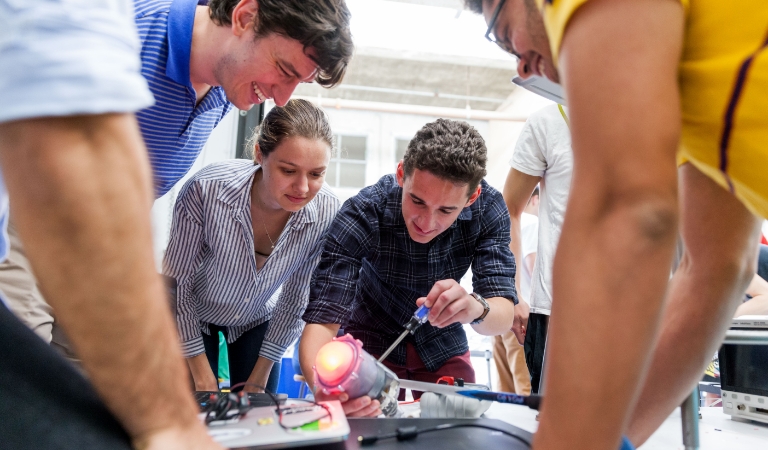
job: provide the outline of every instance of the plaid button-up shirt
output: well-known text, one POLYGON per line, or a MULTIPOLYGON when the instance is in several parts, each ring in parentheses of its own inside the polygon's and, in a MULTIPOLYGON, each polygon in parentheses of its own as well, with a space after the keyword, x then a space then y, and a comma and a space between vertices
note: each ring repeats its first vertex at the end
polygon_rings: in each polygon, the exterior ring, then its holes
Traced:
MULTIPOLYGON (((402 213, 402 191, 393 175, 388 175, 344 203, 328 230, 320 262, 313 276, 309 302, 303 318, 307 323, 340 324, 356 338, 361 340, 369 353, 380 356, 396 338, 416 310, 416 299, 425 296, 437 281, 448 279, 459 280, 472 266, 474 291, 487 298, 504 297, 517 304, 517 298, 514 285, 515 263, 510 248, 510 217, 501 194, 482 180, 482 194, 471 206, 463 209, 454 224, 427 244, 421 244, 410 239, 402 213)), ((427 322, 400 344, 388 358, 396 364, 405 366, 407 341, 413 342, 426 368, 435 372, 450 358, 465 353, 469 347, 462 325, 457 322, 440 330, 427 322)))

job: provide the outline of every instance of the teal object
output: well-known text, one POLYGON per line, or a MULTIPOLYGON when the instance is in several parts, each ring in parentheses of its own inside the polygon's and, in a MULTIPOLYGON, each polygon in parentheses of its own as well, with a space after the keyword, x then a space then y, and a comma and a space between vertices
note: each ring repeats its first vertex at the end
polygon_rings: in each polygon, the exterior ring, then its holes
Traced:
POLYGON ((218 375, 217 377, 220 384, 224 381, 230 382, 229 362, 228 359, 227 343, 223 334, 220 330, 218 334, 219 338, 218 370, 218 375))

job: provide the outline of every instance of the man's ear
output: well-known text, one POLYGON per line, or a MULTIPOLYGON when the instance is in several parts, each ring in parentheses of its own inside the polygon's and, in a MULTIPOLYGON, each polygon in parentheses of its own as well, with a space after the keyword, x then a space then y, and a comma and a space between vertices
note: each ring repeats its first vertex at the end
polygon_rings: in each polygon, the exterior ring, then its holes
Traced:
POLYGON ((471 206, 477 199, 481 193, 482 189, 480 184, 479 183, 474 193, 469 197, 465 207, 471 206))
POLYGON ((255 28, 254 25, 258 26, 258 0, 241 0, 233 9, 231 16, 232 28, 233 32, 236 36, 240 36, 249 30, 255 28))
POLYGON ((396 178, 399 186, 403 188, 405 177, 405 175, 403 166, 403 162, 402 160, 398 163, 396 171, 396 178))

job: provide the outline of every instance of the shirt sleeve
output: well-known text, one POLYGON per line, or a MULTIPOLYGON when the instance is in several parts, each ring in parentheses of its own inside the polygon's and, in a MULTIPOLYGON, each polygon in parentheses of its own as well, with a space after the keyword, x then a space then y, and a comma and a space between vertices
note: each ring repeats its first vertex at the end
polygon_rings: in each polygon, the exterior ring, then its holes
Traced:
POLYGON ((378 240, 378 219, 369 200, 361 198, 359 195, 348 200, 339 211, 328 230, 321 258, 312 279, 308 306, 302 318, 307 323, 332 324, 344 324, 351 314, 357 287, 357 282, 363 259, 378 240))
POLYGON ((513 255, 509 248, 510 240, 510 217, 505 203, 500 193, 496 193, 490 198, 483 214, 480 235, 472 264, 473 282, 474 291, 486 298, 499 297, 504 297, 517 304, 518 300, 514 284, 514 278, 516 271, 516 267, 513 255))
POLYGON ((307 307, 310 290, 310 283, 312 275, 319 262, 328 228, 340 206, 337 198, 328 198, 328 204, 321 213, 323 217, 314 226, 321 227, 322 231, 319 231, 306 260, 285 282, 275 307, 273 316, 269 323, 268 329, 260 351, 260 356, 276 362, 280 360, 288 347, 300 335, 304 325, 302 315, 307 307))
POLYGON ((189 357, 205 353, 200 323, 197 312, 197 301, 192 288, 194 276, 202 261, 204 240, 203 235, 203 217, 201 196, 198 185, 191 179, 185 184, 180 193, 175 204, 169 243, 165 256, 163 266, 163 274, 175 278, 177 283, 176 310, 177 325, 180 337, 183 357, 189 357))
POLYGON ((547 168, 547 161, 545 156, 546 144, 544 133, 540 132, 541 122, 544 118, 540 115, 532 115, 525 124, 516 144, 515 149, 510 164, 513 168, 521 172, 532 176, 541 177, 547 168))

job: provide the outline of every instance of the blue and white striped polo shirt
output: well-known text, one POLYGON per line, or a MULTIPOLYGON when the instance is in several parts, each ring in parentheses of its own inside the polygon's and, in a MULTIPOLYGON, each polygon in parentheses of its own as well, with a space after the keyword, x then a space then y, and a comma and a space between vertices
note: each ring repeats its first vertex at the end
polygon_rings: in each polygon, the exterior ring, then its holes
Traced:
POLYGON ((170 190, 190 169, 206 142, 211 132, 232 107, 221 87, 214 86, 196 107, 196 94, 190 82, 190 56, 194 18, 198 2, 194 0, 134 0, 135 20, 141 44, 142 75, 146 78, 150 89, 155 98, 155 105, 137 113, 138 122, 146 145, 153 170, 155 191, 158 198, 170 190))

